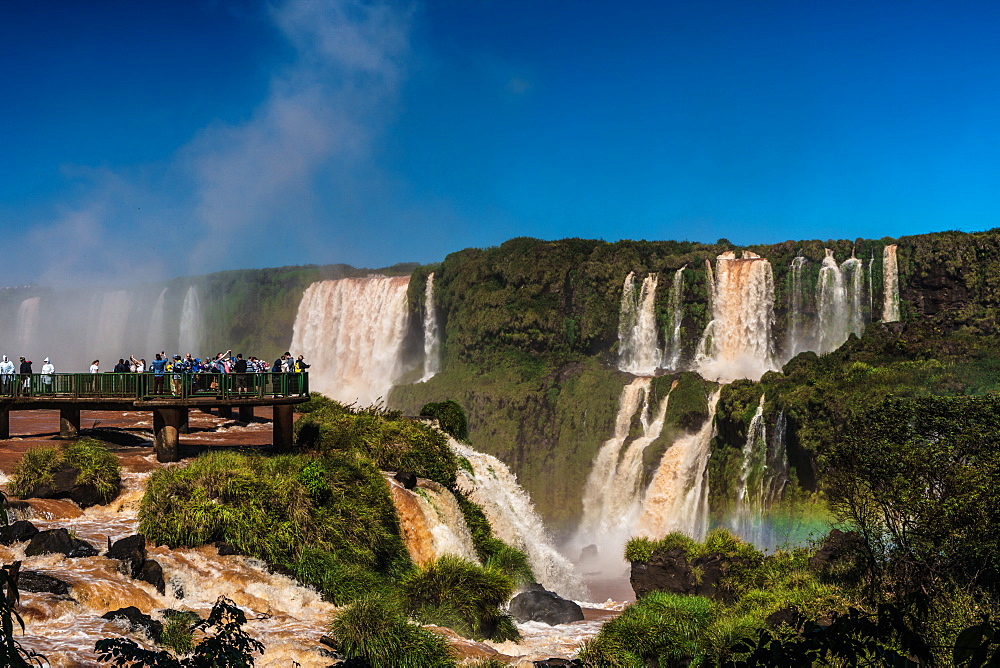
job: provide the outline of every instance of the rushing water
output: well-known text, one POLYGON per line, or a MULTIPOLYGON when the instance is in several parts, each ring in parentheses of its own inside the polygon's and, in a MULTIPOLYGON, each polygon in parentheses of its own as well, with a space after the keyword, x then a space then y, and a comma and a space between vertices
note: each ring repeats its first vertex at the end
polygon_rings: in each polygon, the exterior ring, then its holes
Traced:
POLYGON ((441 361, 441 347, 438 318, 434 297, 434 273, 430 273, 426 279, 423 321, 423 330, 424 372, 420 382, 428 380, 439 372, 441 361))
POLYGON ((709 417, 698 432, 678 437, 665 452, 647 489, 637 527, 636 534, 658 539, 673 531, 679 531, 699 540, 705 536, 708 519, 708 490, 707 469, 716 410, 721 391, 719 386, 709 397, 709 417))
POLYGON ((885 246, 883 253, 883 309, 882 318, 883 322, 897 322, 900 318, 900 305, 898 271, 896 252, 898 246, 894 244, 885 246))
POLYGON ((650 273, 642 282, 641 287, 637 292, 635 273, 630 271, 624 282, 621 302, 619 326, 619 359, 618 366, 620 370, 639 375, 652 375, 661 364, 661 351, 659 347, 655 317, 655 296, 658 278, 656 273, 650 273))
POLYGON ((669 348, 665 350, 664 361, 667 367, 674 371, 681 370, 681 364, 683 351, 682 326, 684 314, 683 309, 683 273, 688 265, 684 265, 675 272, 670 295, 671 321, 671 336, 668 343, 669 348))
POLYGON ((453 494, 446 488, 430 480, 420 479, 415 490, 408 490, 393 478, 387 477, 399 520, 403 538, 412 560, 419 565, 425 565, 444 555, 452 555, 474 563, 479 563, 471 535, 463 514, 453 494))
POLYGON ((291 349, 303 354, 312 367, 310 371, 310 388, 347 403, 356 402, 362 406, 370 405, 385 397, 403 371, 401 355, 408 324, 406 297, 409 277, 374 276, 365 278, 349 278, 317 282, 309 286, 303 295, 294 324, 291 349))
POLYGON ((191 285, 186 293, 181 310, 179 344, 179 352, 183 354, 190 353, 196 357, 200 356, 200 346, 204 343, 203 324, 203 319, 200 296, 197 286, 191 285))

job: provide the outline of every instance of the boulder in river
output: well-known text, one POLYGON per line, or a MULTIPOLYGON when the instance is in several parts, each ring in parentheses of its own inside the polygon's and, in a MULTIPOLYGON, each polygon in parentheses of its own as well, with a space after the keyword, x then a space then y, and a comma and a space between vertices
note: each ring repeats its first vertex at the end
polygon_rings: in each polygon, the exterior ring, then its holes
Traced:
POLYGON ((128 606, 128 607, 105 613, 101 618, 113 621, 125 623, 130 630, 143 632, 154 642, 160 642, 163 630, 162 623, 143 613, 136 606, 128 606))
POLYGON ((25 550, 25 555, 29 557, 49 553, 59 553, 71 558, 97 556, 98 550, 84 540, 73 538, 65 528, 59 528, 39 532, 33 536, 25 550))
POLYGON ((512 599, 509 608, 510 614, 521 622, 532 621, 543 622, 550 625, 562 624, 585 620, 581 607, 573 601, 561 597, 553 592, 545 590, 531 590, 520 593, 512 599))
MULTIPOLYGON (((80 472, 77 468, 69 464, 63 463, 53 473, 49 481, 37 485, 27 493, 23 494, 23 498, 70 499, 82 508, 103 504, 108 502, 109 495, 99 492, 94 485, 89 483, 77 484, 77 479, 80 472)), ((120 487, 119 483, 119 489, 115 489, 109 498, 117 497, 120 487)))
POLYGON ((69 596, 69 584, 57 578, 41 573, 33 571, 20 571, 18 575, 18 588, 21 592, 44 593, 49 593, 61 596, 69 596))
POLYGON ((21 542, 29 540, 38 533, 37 529, 30 521, 24 520, 18 520, 7 526, 0 527, 0 544, 5 545, 11 545, 17 542, 21 542))
POLYGON ((141 534, 136 534, 116 541, 108 550, 104 556, 122 561, 123 571, 133 579, 138 579, 142 571, 146 556, 146 538, 141 534))
POLYGON ((139 575, 134 578, 148 583, 154 586, 161 595, 165 594, 166 585, 164 580, 162 567, 157 561, 150 559, 146 559, 143 563, 139 575))

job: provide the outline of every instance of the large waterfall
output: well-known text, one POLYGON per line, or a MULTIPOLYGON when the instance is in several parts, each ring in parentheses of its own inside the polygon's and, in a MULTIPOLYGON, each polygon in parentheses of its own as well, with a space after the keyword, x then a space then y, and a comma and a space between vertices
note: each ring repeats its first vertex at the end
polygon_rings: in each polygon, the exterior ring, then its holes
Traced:
POLYGON ((665 349, 664 360, 666 366, 672 370, 680 370, 683 350, 682 336, 683 308, 683 272, 688 265, 684 265, 675 272, 670 295, 671 319, 671 336, 665 349))
POLYGON ((17 317, 18 323, 18 335, 17 339, 18 351, 12 351, 12 356, 17 355, 22 351, 24 351, 35 341, 38 334, 38 324, 40 308, 40 297, 32 297, 23 300, 19 306, 17 317))
POLYGON ((900 318, 900 306, 898 272, 896 253, 897 247, 895 244, 885 246, 883 253, 883 274, 884 298, 882 318, 883 322, 897 322, 900 318))
POLYGON ((548 589, 578 600, 586 598, 588 594, 581 578, 572 565, 556 548, 528 495, 505 464, 496 458, 482 453, 453 439, 449 439, 450 446, 457 456, 469 464, 468 468, 461 466, 458 471, 457 485, 471 500, 481 506, 496 536, 505 542, 525 552, 538 581, 548 589))
POLYGON ((452 555, 474 563, 479 563, 471 535, 458 502, 448 489, 433 481, 420 479, 415 490, 408 490, 391 477, 387 476, 395 507, 399 518, 401 534, 408 551, 414 563, 424 566, 444 555, 452 555))
POLYGON ((422 382, 428 380, 438 373, 440 369, 440 342, 438 318, 434 298, 434 273, 430 273, 426 281, 424 305, 423 324, 424 373, 421 379, 422 382))
POLYGON ((196 357, 200 356, 203 352, 200 347, 204 344, 203 335, 203 317, 199 292, 196 285, 191 285, 185 296, 181 311, 179 343, 179 352, 183 354, 190 353, 196 357))
POLYGON ((771 334, 773 319, 774 290, 772 269, 769 261, 745 250, 740 260, 731 251, 717 257, 712 310, 713 317, 699 342, 696 362, 699 371, 705 378, 722 381, 744 378, 758 379, 765 371, 776 369, 771 334))
POLYGON ((802 275, 804 266, 808 260, 804 257, 798 256, 793 259, 790 269, 789 277, 788 326, 786 333, 786 342, 785 351, 786 357, 790 359, 808 348, 806 338, 806 330, 804 313, 803 284, 802 275))
POLYGON ((643 280, 640 290, 636 291, 636 280, 634 272, 629 272, 624 282, 621 302, 619 328, 619 369, 637 375, 652 375, 661 364, 661 352, 659 348, 655 316, 655 296, 657 285, 657 273, 651 273, 643 280))
POLYGON ((294 324, 291 350, 303 355, 312 366, 310 373, 310 388, 347 403, 356 402, 362 406, 370 405, 385 397, 403 370, 400 358, 408 323, 406 300, 409 277, 374 276, 365 278, 349 278, 317 282, 309 286, 303 295, 294 324))
POLYGON ((707 467, 714 428, 714 419, 721 391, 719 386, 709 398, 709 417, 697 433, 680 436, 665 452, 647 489, 637 527, 636 534, 658 539, 673 531, 679 531, 699 540, 705 536, 708 518, 708 490, 707 467))
POLYGON ((660 401, 653 414, 650 398, 652 378, 636 378, 622 390, 614 435, 603 443, 596 456, 583 492, 583 515, 578 529, 576 542, 581 546, 592 543, 599 537, 601 552, 619 555, 626 542, 631 536, 641 508, 641 485, 643 470, 643 453, 661 434, 670 394, 660 401), (641 434, 633 435, 632 424, 637 416, 641 427, 641 434))
POLYGON ((822 354, 833 351, 845 342, 848 335, 849 317, 847 306, 847 294, 843 274, 835 259, 831 250, 827 249, 821 266, 817 288, 817 304, 818 316, 816 341, 817 351, 822 354))

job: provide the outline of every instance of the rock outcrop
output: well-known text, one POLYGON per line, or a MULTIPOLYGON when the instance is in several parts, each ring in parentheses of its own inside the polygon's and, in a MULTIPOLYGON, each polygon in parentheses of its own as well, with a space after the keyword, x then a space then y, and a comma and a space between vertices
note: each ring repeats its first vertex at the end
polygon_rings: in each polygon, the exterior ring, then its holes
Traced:
POLYGON ((553 592, 542 589, 535 589, 520 593, 513 598, 509 606, 509 613, 521 622, 532 621, 542 622, 551 625, 563 624, 583 620, 584 616, 581 607, 573 601, 561 597, 553 592))
POLYGON ((51 530, 41 531, 33 536, 25 550, 25 556, 32 556, 49 553, 58 553, 73 558, 97 556, 99 551, 86 541, 71 537, 65 527, 51 530))
POLYGON ((638 599, 654 591, 662 591, 679 594, 703 596, 732 603, 733 598, 732 593, 725 587, 725 578, 732 569, 746 564, 745 560, 716 553, 690 558, 682 547, 677 547, 669 550, 654 552, 648 561, 632 561, 630 583, 638 599))

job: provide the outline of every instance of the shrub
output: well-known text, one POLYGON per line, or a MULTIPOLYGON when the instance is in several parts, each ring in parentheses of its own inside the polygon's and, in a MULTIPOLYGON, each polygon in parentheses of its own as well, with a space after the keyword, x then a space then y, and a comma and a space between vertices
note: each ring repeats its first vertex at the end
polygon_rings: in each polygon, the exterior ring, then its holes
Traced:
POLYGON ((338 650, 348 659, 361 659, 374 666, 397 666, 408 668, 449 668, 456 665, 450 645, 444 637, 421 628, 407 620, 396 601, 381 595, 366 595, 338 613, 331 621, 329 633, 338 650))
POLYGON ((318 411, 347 412, 349 408, 337 401, 318 392, 310 392, 310 398, 308 401, 294 405, 294 412, 301 413, 310 413, 318 411))
POLYGON ((460 404, 453 400, 448 401, 427 403, 420 409, 420 416, 433 418, 437 420, 441 429, 456 439, 463 441, 468 438, 467 418, 460 404))
POLYGON ((447 626, 467 637, 496 640, 519 640, 520 636, 510 617, 498 608, 513 596, 514 588, 512 580, 501 572, 488 567, 484 568, 450 555, 444 555, 424 568, 412 572, 402 579, 400 588, 412 613, 423 622, 447 626))
POLYGON ((94 439, 84 438, 64 448, 44 446, 28 450, 16 466, 10 484, 10 489, 14 494, 24 497, 36 494, 48 494, 56 481, 56 475, 60 473, 71 476, 68 487, 78 486, 92 489, 98 503, 109 503, 120 491, 121 467, 119 460, 103 443, 94 439))

